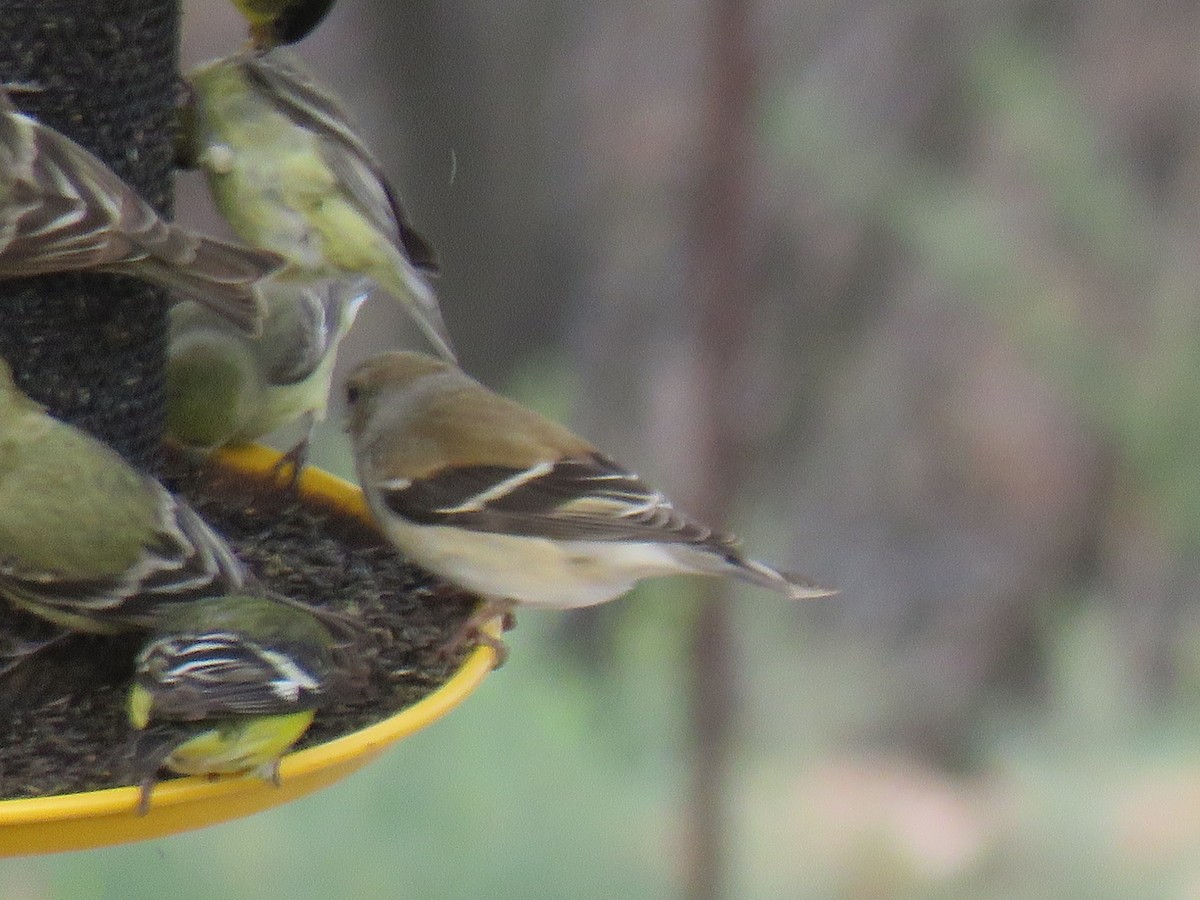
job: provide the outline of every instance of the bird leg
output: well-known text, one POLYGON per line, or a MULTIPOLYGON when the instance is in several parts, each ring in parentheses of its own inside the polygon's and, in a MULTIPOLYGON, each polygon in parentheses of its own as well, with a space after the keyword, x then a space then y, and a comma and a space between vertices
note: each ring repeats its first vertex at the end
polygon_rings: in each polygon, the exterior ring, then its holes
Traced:
POLYGON ((297 492, 302 471, 307 464, 309 447, 315 426, 315 419, 310 411, 304 415, 306 427, 303 437, 292 447, 284 453, 272 469, 272 478, 283 477, 285 489, 297 492), (284 475, 285 470, 290 469, 290 475, 284 475))
POLYGON ((515 627, 514 601, 506 598, 487 598, 441 648, 440 655, 447 658, 452 657, 466 645, 483 645, 491 648, 495 656, 493 668, 498 670, 506 661, 510 652, 507 645, 500 637, 492 635, 486 627, 499 616, 503 632, 515 627))
POLYGON ((158 781, 156 774, 152 774, 143 778, 139 784, 139 794, 137 806, 135 811, 138 816, 145 816, 149 811, 152 792, 158 781))
POLYGON ((273 479, 282 477, 283 487, 287 490, 294 491, 298 490, 300 475, 307 461, 308 449, 308 438, 306 437, 284 453, 273 467, 271 474, 273 479))

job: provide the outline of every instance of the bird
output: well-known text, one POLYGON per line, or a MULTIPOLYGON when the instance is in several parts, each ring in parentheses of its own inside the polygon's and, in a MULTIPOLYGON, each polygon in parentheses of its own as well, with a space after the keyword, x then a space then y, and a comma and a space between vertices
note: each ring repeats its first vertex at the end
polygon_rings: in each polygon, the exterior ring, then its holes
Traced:
POLYGON ((159 770, 165 768, 181 774, 210 775, 254 772, 277 784, 280 757, 305 733, 319 709, 340 695, 334 638, 313 613, 297 603, 244 594, 230 594, 177 605, 162 617, 136 657, 134 679, 126 701, 130 725, 143 732, 134 747, 134 769, 140 786, 138 812, 146 813, 159 770))
POLYGON ((264 283, 262 292, 267 305, 262 336, 252 339, 202 307, 181 304, 171 310, 166 381, 167 435, 186 448, 204 453, 229 444, 254 440, 299 419, 304 427, 303 438, 285 455, 298 478, 315 423, 324 419, 338 347, 373 285, 368 279, 294 279, 278 276, 264 283))
POLYGON ((282 267, 284 260, 277 254, 203 236, 163 220, 134 190, 97 157, 60 132, 19 111, 4 88, 0 86, 0 279, 88 271, 130 275, 169 290, 175 297, 201 303, 251 335, 261 326, 262 309, 256 286, 262 279, 282 267))
POLYGON ((501 663, 507 653, 502 641, 479 629, 496 615, 509 615, 517 604, 557 608, 583 607, 615 599, 644 578, 674 574, 731 575, 800 600, 835 593, 801 576, 784 573, 745 556, 734 536, 718 533, 681 513, 663 494, 563 426, 487 388, 449 362, 416 352, 392 351, 362 361, 346 379, 347 421, 358 477, 369 506, 383 533, 406 557, 438 576, 486 599, 450 642, 451 649, 472 638, 494 647, 501 663))
POLYGON ((151 628, 167 610, 182 603, 243 588, 249 577, 230 546, 189 506, 152 477, 135 470, 107 445, 79 429, 52 416, 15 386, 10 365, 0 360, 0 594, 14 606, 70 633, 112 634, 151 628))
POLYGON ((250 39, 253 47, 263 50, 300 41, 317 27, 332 7, 334 0, 233 0, 234 5, 248 22, 250 39))
POLYGON ((440 356, 454 360, 452 344, 428 277, 438 272, 437 256, 429 242, 412 227, 379 163, 351 124, 339 100, 307 73, 286 47, 264 52, 241 53, 201 65, 187 76, 191 98, 181 112, 180 165, 203 170, 217 209, 238 236, 252 246, 280 254, 288 260, 293 277, 367 276, 409 313, 440 356))

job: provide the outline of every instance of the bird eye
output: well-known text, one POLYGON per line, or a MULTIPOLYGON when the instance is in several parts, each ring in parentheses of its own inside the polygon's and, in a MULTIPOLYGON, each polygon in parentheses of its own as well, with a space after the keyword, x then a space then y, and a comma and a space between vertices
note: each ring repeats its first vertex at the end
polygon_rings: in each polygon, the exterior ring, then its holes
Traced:
POLYGON ((354 384, 349 384, 346 388, 346 399, 348 404, 353 405, 357 403, 360 392, 358 386, 354 384))

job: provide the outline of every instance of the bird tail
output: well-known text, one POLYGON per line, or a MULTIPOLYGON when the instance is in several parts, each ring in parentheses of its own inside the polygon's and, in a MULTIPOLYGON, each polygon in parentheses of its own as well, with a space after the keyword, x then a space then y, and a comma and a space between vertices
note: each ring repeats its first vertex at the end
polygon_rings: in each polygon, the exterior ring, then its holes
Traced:
POLYGON ((151 281, 170 291, 176 298, 194 301, 212 310, 250 335, 260 335, 266 307, 259 283, 282 267, 283 259, 275 254, 194 234, 169 225, 176 234, 165 244, 154 248, 151 254, 127 266, 119 263, 110 267, 109 271, 118 271, 151 281))
POLYGON ((733 566, 733 573, 745 580, 784 594, 794 600, 815 599, 835 595, 837 590, 820 585, 806 577, 795 573, 783 572, 751 559, 738 557, 729 561, 733 566))
POLYGON ((451 362, 456 362, 457 358, 441 313, 435 292, 419 269, 397 250, 393 264, 380 280, 380 285, 385 291, 401 301, 427 338, 442 357, 451 362))

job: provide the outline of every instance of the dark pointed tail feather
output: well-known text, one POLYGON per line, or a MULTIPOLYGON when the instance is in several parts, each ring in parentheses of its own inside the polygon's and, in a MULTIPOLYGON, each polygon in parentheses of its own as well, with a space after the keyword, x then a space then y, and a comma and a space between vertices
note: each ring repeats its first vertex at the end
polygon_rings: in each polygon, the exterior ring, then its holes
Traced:
POLYGON ((745 558, 731 560, 734 566, 733 571, 743 579, 786 595, 795 600, 816 599, 833 595, 839 591, 818 584, 804 576, 794 573, 780 571, 757 561, 745 558))
POLYGON ((440 274, 441 270, 440 261, 436 250, 428 240, 404 221, 400 221, 400 239, 406 254, 415 267, 424 274, 432 276, 440 274))
POLYGON ((192 508, 182 501, 174 500, 175 522, 190 543, 193 552, 188 565, 200 575, 203 585, 200 589, 204 596, 238 591, 243 587, 248 577, 245 569, 226 541, 217 534, 192 508))
POLYGON ((11 98, 10 94, 35 93, 41 93, 44 89, 41 85, 35 82, 6 81, 0 83, 0 112, 16 111, 16 107, 11 98))
POLYGON ((55 626, 55 630, 46 636, 33 639, 23 639, 14 635, 0 635, 0 677, 5 676, 37 654, 73 636, 73 632, 55 626))

